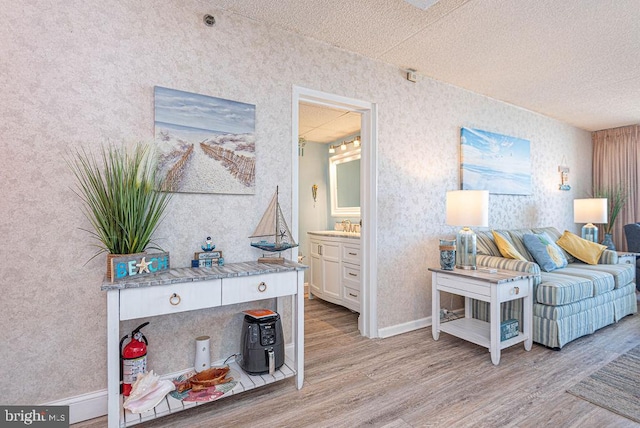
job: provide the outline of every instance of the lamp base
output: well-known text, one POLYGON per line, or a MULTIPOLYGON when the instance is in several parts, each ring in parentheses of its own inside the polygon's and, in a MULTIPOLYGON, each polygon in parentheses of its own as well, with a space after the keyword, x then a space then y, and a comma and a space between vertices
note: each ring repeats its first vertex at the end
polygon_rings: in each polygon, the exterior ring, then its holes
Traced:
POLYGON ((465 227, 457 233, 456 248, 456 268, 467 270, 477 270, 476 261, 476 234, 469 227, 465 227))
POLYGON ((594 225, 590 223, 589 223, 582 227, 582 238, 593 242, 598 243, 598 228, 594 225))

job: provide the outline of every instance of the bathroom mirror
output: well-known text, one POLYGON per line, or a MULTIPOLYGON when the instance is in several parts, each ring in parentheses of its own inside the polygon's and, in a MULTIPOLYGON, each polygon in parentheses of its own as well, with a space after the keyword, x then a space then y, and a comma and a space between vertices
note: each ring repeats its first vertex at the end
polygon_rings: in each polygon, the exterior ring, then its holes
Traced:
POLYGON ((360 148, 346 153, 333 156, 329 158, 330 174, 330 183, 331 215, 335 217, 360 217, 360 148))

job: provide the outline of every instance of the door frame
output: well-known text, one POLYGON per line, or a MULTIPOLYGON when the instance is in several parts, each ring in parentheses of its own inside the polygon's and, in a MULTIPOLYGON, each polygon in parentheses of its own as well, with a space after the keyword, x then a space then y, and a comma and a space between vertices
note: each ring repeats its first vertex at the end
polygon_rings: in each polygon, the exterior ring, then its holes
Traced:
MULTIPOLYGON (((378 337, 377 300, 377 150, 377 105, 373 103, 306 88, 294 85, 292 93, 292 152, 292 229, 295 236, 299 233, 299 168, 298 151, 299 103, 304 102, 326 107, 337 108, 361 113, 361 178, 360 183, 362 228, 360 241, 362 258, 361 263, 361 277, 362 281, 361 300, 361 311, 358 323, 361 334, 366 337, 373 338, 378 337)), ((294 247, 293 260, 297 260, 298 249, 294 247)))

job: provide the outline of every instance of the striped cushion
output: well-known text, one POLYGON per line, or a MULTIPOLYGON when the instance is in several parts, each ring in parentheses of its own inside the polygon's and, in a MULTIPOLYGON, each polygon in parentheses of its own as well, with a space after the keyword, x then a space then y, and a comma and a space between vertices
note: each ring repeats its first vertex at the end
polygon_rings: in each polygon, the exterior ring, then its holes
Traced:
POLYGON ((562 319, 587 310, 597 306, 602 305, 613 300, 614 294, 610 292, 593 298, 585 299, 569 304, 556 306, 552 306, 543 304, 533 304, 533 314, 539 317, 554 320, 562 319))
POLYGON ((578 277, 587 279, 593 283, 593 291, 592 295, 596 296, 612 290, 615 288, 615 283, 613 275, 601 269, 596 270, 590 269, 585 269, 586 265, 579 263, 574 263, 564 268, 553 272, 563 275, 568 275, 572 277, 578 277))
POLYGON ((535 260, 524 244, 523 238, 525 234, 531 234, 533 233, 531 229, 519 229, 515 230, 501 231, 510 236, 514 246, 526 259, 530 261, 535 262, 535 260))
MULTIPOLYGON (((611 301, 618 300, 627 295, 632 295, 635 299, 634 285, 630 284, 621 289, 617 289, 589 299, 585 299, 571 304, 558 306, 552 306, 540 304, 533 304, 533 315, 539 317, 554 320, 565 318, 580 312, 585 311, 594 307, 599 306, 611 301)), ((631 308, 625 308, 624 315, 631 313, 635 313, 637 309, 631 308)))
POLYGON ((477 265, 492 268, 508 270, 526 273, 536 274, 536 278, 534 278, 534 286, 540 282, 540 267, 534 262, 523 261, 512 259, 508 259, 501 256, 495 256, 477 255, 477 265))
POLYGON ((563 305, 579 301, 593 296, 593 284, 589 279, 582 277, 576 277, 559 273, 561 271, 555 271, 551 272, 541 272, 542 282, 538 285, 536 293, 536 301, 543 304, 552 305, 563 305))
POLYGON ((611 275, 614 281, 614 288, 620 288, 628 284, 633 281, 635 268, 634 265, 629 264, 591 265, 580 263, 576 263, 568 266, 570 267, 574 267, 584 271, 597 272, 603 272, 611 275))
POLYGON ((616 252, 611 250, 605 250, 602 254, 598 262, 600 264, 617 264, 618 262, 618 256, 616 252))
POLYGON ((501 254, 498 249, 493 239, 492 232, 490 231, 481 231, 477 232, 476 245, 476 251, 478 255, 496 256, 501 257, 501 254))

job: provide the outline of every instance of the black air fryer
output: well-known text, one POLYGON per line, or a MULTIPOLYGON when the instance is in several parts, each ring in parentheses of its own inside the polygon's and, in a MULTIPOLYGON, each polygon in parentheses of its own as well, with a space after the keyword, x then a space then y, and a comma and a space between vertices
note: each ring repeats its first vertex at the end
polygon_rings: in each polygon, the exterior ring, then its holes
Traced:
POLYGON ((237 357, 237 361, 241 368, 250 374, 260 374, 267 373, 272 374, 284 364, 285 355, 284 346, 284 340, 280 316, 276 313, 275 315, 259 318, 255 318, 247 314, 244 316, 241 347, 241 355, 237 357))

